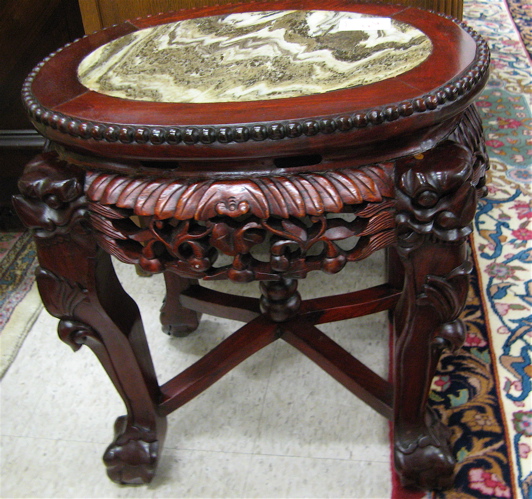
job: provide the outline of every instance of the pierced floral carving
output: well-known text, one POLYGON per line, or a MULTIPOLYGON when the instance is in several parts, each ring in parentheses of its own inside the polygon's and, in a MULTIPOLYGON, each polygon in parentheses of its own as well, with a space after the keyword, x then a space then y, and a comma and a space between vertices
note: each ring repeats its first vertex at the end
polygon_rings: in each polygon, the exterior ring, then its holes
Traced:
POLYGON ((363 259, 376 250, 387 246, 394 241, 392 202, 375 205, 367 204, 355 209, 355 219, 350 221, 343 218, 330 218, 324 215, 314 217, 281 219, 272 217, 263 220, 252 215, 237 220, 229 217, 218 217, 202 222, 194 220, 158 220, 154 217, 145 217, 140 227, 132 222, 129 217, 134 212, 98 206, 92 214, 92 224, 96 231, 95 236, 104 249, 124 262, 137 264, 149 272, 159 272, 171 270, 185 277, 211 279, 229 279, 243 282, 266 279, 277 279, 280 272, 286 277, 301 278, 314 269, 332 273, 339 272, 347 262, 363 259), (231 263, 216 267, 215 262, 222 254, 231 257, 231 263), (346 248, 341 246, 341 242, 352 238, 356 239, 346 248))
POLYGON ((86 187, 93 227, 100 246, 123 261, 137 264, 150 272, 159 272, 170 269, 184 277, 244 281, 259 279, 277 279, 280 272, 287 277, 299 278, 314 270, 336 273, 349 261, 359 260, 394 241, 392 164, 379 164, 321 173, 233 180, 188 181, 179 179, 128 178, 113 174, 91 172, 87 174, 86 187), (232 257, 231 263, 216 267, 215 263, 221 255, 232 257), (340 212, 351 212, 349 219, 332 216, 340 212), (142 217, 140 226, 133 223, 130 218, 135 215, 142 217))

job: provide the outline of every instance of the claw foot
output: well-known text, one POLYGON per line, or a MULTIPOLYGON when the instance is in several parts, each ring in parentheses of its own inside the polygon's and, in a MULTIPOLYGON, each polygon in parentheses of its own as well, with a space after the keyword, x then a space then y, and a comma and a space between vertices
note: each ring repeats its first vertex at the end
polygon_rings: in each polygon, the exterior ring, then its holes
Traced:
POLYGON ((438 418, 431 410, 428 414, 428 424, 408 433, 408 436, 396 435, 395 452, 395 466, 404 487, 411 488, 419 488, 429 490, 444 490, 452 487, 454 480, 454 469, 456 462, 449 445, 450 430, 440 422, 438 418))
POLYGON ((161 445, 154 431, 138 428, 129 424, 126 415, 118 418, 115 424, 115 440, 107 449, 103 457, 109 478, 114 482, 125 485, 140 485, 149 483, 155 475, 161 445))
POLYGON ((171 336, 178 337, 185 337, 197 330, 202 314, 185 308, 180 305, 173 308, 169 305, 166 298, 161 309, 160 318, 163 332, 171 336))

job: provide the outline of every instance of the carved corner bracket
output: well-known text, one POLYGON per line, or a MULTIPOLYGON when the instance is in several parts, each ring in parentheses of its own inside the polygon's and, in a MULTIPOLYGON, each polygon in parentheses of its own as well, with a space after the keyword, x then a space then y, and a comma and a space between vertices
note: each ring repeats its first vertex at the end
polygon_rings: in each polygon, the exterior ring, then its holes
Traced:
POLYGON ((446 244, 462 244, 472 231, 471 225, 479 197, 485 194, 485 173, 489 166, 489 161, 485 149, 481 123, 475 109, 472 105, 464 114, 458 126, 448 139, 425 153, 397 161, 396 176, 396 224, 399 251, 405 255, 422 246, 427 238, 446 244))
POLYGON ((26 226, 34 231, 35 237, 40 240, 61 238, 77 232, 86 233, 88 229, 88 213, 86 200, 83 190, 84 172, 64 161, 60 160, 54 152, 40 154, 27 165, 18 184, 21 194, 14 196, 13 203, 19 217, 26 226))

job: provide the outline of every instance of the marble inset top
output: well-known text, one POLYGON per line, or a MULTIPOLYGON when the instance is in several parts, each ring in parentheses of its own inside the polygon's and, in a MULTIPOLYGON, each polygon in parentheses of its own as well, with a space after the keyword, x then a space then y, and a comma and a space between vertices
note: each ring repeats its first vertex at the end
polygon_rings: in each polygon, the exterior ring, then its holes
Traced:
POLYGON ((78 78, 85 87, 103 94, 126 99, 157 102, 198 103, 265 100, 310 95, 369 84, 405 73, 422 63, 432 52, 432 44, 428 37, 413 26, 387 18, 349 12, 292 10, 241 13, 190 19, 143 29, 116 39, 98 48, 83 59, 78 68, 78 78))

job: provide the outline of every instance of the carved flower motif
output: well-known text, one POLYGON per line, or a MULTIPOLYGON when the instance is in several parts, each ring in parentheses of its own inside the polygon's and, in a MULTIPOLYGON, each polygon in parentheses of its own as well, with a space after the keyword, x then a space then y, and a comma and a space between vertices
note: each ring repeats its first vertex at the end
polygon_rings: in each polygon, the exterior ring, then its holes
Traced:
POLYGON ((217 203, 215 208, 216 212, 220 215, 227 215, 233 217, 240 216, 246 214, 250 209, 249 203, 245 200, 239 202, 236 198, 232 197, 224 201, 217 203))
POLYGON ((247 254, 255 246, 260 244, 265 240, 266 232, 256 220, 252 219, 243 225, 239 224, 226 222, 212 223, 207 224, 212 228, 209 240, 210 244, 224 254, 234 256, 238 254, 247 254))

